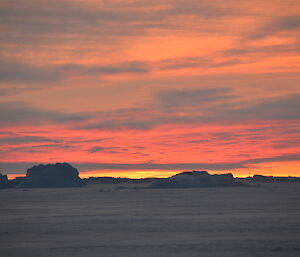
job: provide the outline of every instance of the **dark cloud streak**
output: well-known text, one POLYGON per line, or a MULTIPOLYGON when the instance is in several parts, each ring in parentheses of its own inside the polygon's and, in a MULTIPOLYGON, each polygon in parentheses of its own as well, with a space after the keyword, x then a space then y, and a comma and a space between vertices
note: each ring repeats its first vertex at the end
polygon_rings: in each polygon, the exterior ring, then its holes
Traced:
POLYGON ((59 123, 74 122, 78 122, 86 120, 90 118, 91 116, 87 114, 66 113, 44 109, 28 105, 28 104, 20 102, 7 102, 3 103, 0 103, 0 126, 19 125, 30 125, 34 124, 35 125, 49 123, 59 123))
MULTIPOLYGON (((131 164, 127 163, 94 163, 72 162, 72 165, 77 168, 82 172, 86 171, 97 170, 101 171, 102 170, 162 170, 204 170, 202 169, 221 171, 238 169, 247 168, 251 164, 255 164, 277 162, 300 161, 300 153, 291 153, 277 156, 270 157, 246 159, 241 161, 235 162, 209 163, 156 163, 152 162, 140 163, 135 163, 131 164)), ((0 162, 0 168, 8 174, 18 173, 22 172, 24 173, 26 169, 32 166, 38 164, 33 162, 0 162)))
POLYGON ((156 105, 152 105, 152 109, 128 109, 98 113, 95 120, 81 127, 77 127, 77 129, 89 129, 112 130, 126 129, 141 130, 145 130, 150 129, 155 126, 169 124, 194 124, 198 123, 205 124, 213 123, 220 124, 228 124, 248 122, 252 121, 256 122, 261 121, 279 121, 300 120, 300 94, 280 97, 262 100, 258 102, 234 102, 235 97, 230 94, 230 90, 223 88, 218 89, 211 89, 194 91, 192 90, 168 90, 154 93, 154 101, 156 105), (119 117, 122 112, 122 119, 119 117), (138 121, 135 117, 139 117, 138 121))
POLYGON ((3 144, 16 144, 25 143, 42 142, 57 142, 57 140, 52 139, 44 137, 36 136, 11 136, 9 137, 1 137, 0 139, 0 143, 3 144))
MULTIPOLYGON (((102 75, 118 74, 127 73, 145 73, 149 71, 146 63, 138 62, 118 63, 106 65, 91 65, 67 64, 61 65, 35 66, 25 63, 19 62, 16 60, 12 61, 8 61, 2 60, 0 63, 0 82, 3 83, 31 84, 34 83, 47 84, 60 81, 73 75, 89 76, 102 75)), ((4 93, 9 94, 22 90, 22 88, 13 88, 11 89, 5 88, 1 89, 4 93)), ((24 90, 28 90, 28 88, 24 88, 24 90)))

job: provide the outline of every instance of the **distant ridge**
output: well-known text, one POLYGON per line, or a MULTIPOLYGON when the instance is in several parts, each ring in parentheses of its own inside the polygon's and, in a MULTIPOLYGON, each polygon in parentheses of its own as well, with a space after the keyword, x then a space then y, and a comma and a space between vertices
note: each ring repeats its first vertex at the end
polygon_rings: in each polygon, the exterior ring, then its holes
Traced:
POLYGON ((87 184, 101 183, 102 184, 109 184, 132 183, 151 183, 161 181, 165 181, 169 179, 174 178, 186 176, 186 177, 191 176, 198 176, 200 175, 205 176, 209 175, 210 176, 215 176, 215 179, 217 176, 221 177, 226 175, 232 179, 232 178, 237 181, 244 182, 260 183, 267 182, 300 182, 300 178, 298 177, 280 177, 272 176, 254 175, 253 177, 239 178, 235 178, 231 173, 223 174, 217 174, 211 175, 206 171, 185 171, 180 173, 179 173, 167 178, 142 178, 138 179, 114 177, 91 177, 83 179, 87 184))
POLYGON ((160 180, 152 184, 152 187, 157 188, 179 188, 202 187, 208 187, 229 186, 241 186, 246 185, 241 182, 235 179, 231 173, 216 175, 212 175, 205 171, 187 171, 175 175, 168 178, 164 180, 160 180))
POLYGON ((0 174, 0 189, 15 188, 13 187, 24 188, 40 188, 44 187, 48 188, 63 187, 81 187, 87 184, 110 184, 133 183, 137 183, 150 184, 150 188, 174 188, 197 187, 235 186, 242 186, 246 184, 265 183, 300 182, 300 177, 281 177, 271 176, 255 175, 251 177, 243 178, 235 178, 231 173, 221 174, 210 174, 206 171, 186 171, 179 173, 167 178, 139 178, 141 179, 106 177, 91 177, 83 179, 80 178, 78 170, 68 163, 56 163, 54 164, 44 164, 36 165, 28 169, 26 176, 8 180, 6 175, 0 174))
POLYGON ((300 182, 300 177, 295 177, 291 176, 285 177, 268 176, 258 175, 254 175, 253 177, 241 178, 236 178, 243 181, 247 181, 256 183, 263 182, 267 183, 274 182, 300 182))

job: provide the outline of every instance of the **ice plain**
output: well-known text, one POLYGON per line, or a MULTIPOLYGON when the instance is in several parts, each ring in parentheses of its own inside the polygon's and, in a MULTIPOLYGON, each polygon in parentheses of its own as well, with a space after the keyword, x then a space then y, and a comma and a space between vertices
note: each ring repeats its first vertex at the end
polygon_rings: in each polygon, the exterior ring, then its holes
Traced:
POLYGON ((223 187, 209 188, 114 190, 115 185, 89 185, 85 188, 19 189, 10 189, 0 190, 0 256, 7 257, 151 257, 200 257, 295 257, 300 255, 300 183, 270 183, 245 187, 223 187))

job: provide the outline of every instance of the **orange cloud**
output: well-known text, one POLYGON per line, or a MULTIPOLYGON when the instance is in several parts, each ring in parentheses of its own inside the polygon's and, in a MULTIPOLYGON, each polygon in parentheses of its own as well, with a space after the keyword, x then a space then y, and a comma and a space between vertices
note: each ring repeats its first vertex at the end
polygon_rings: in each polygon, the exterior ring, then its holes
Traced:
POLYGON ((300 161, 299 156, 300 121, 299 52, 300 8, 293 0, 281 1, 206 1, 178 0, 170 2, 162 1, 68 1, 12 1, 0 3, 3 22, 2 31, 0 71, 0 140, 1 168, 11 174, 23 173, 27 167, 36 162, 69 162, 78 164, 84 176, 91 174, 138 177, 143 176, 166 176, 187 169, 205 169, 216 172, 231 171, 237 176, 251 174, 257 169, 261 174, 299 174, 300 161))

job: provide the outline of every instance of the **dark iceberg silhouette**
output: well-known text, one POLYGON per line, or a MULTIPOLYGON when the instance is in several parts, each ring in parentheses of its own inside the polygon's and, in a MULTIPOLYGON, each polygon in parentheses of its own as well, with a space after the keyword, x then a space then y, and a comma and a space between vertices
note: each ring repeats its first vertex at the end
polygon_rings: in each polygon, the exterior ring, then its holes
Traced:
POLYGON ((231 173, 221 174, 210 174, 206 171, 186 171, 167 178, 139 178, 141 179, 106 177, 91 177, 83 179, 79 178, 79 171, 68 163, 55 163, 57 164, 36 165, 28 169, 25 177, 18 177, 8 180, 6 175, 0 174, 0 189, 5 188, 46 188, 69 187, 82 187, 91 184, 120 184, 124 183, 131 184, 144 184, 142 188, 186 188, 195 187, 244 186, 248 185, 249 186, 256 183, 261 183, 272 182, 276 183, 287 182, 300 182, 300 177, 279 177, 256 175, 252 177, 242 178, 234 178, 231 173))
POLYGON ((54 164, 50 164, 44 165, 40 164, 28 169, 25 179, 17 187, 26 188, 42 188, 65 187, 80 187, 85 186, 85 183, 80 179, 79 174, 77 169, 67 163, 58 163, 54 164))
POLYGON ((7 176, 8 175, 2 175, 0 172, 0 189, 1 189, 13 188, 13 184, 12 186, 8 179, 7 176))
POLYGON ((205 171, 186 171, 188 172, 183 172, 163 180, 156 181, 152 183, 152 188, 179 188, 202 187, 207 187, 228 186, 240 186, 244 185, 244 184, 234 179, 233 175, 230 173, 218 175, 211 175, 205 171))
POLYGON ((300 178, 298 177, 291 177, 293 176, 285 177, 267 176, 259 175, 255 175, 252 177, 250 177, 239 179, 242 180, 254 183, 269 183, 276 182, 300 182, 300 178))

